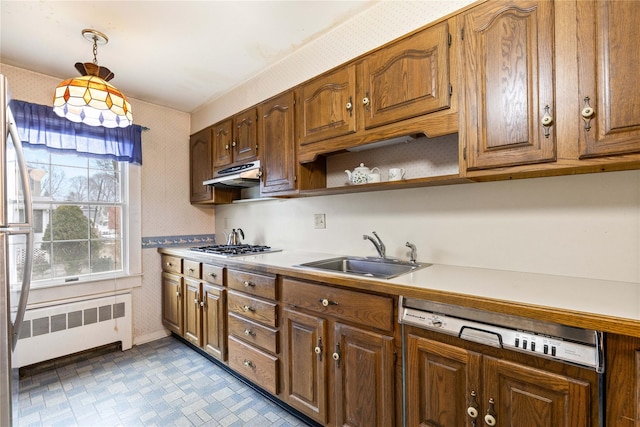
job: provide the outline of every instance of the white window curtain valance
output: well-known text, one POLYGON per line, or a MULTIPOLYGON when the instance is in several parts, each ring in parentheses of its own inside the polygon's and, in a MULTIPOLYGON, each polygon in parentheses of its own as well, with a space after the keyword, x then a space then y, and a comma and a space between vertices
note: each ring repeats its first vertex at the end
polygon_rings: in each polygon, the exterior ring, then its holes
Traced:
POLYGON ((69 121, 56 115, 51 107, 17 100, 11 100, 10 107, 17 125, 21 141, 35 147, 39 146, 54 150, 73 150, 79 153, 96 157, 112 159, 142 165, 141 133, 144 128, 138 125, 132 125, 126 128, 113 128, 95 127, 69 121))

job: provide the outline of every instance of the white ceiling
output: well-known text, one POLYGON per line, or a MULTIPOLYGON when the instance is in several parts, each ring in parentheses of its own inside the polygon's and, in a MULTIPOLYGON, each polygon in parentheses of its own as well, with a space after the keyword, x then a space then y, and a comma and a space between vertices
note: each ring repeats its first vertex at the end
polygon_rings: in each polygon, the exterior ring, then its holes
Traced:
POLYGON ((81 35, 82 29, 89 28, 104 32, 109 38, 108 44, 98 46, 98 64, 109 68, 116 75, 111 83, 130 97, 187 112, 211 101, 257 74, 266 67, 280 60, 304 44, 374 4, 374 0, 304 1, 18 1, 0 0, 0 62, 63 79, 79 75, 73 66, 77 62, 93 62, 92 44, 81 35))

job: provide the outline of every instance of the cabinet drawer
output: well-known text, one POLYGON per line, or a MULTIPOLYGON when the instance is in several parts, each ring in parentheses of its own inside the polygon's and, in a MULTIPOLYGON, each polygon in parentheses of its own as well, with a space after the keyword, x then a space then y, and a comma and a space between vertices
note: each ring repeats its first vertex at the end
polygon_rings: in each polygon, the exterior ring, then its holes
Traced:
POLYGON ((185 259, 183 262, 183 269, 185 275, 196 279, 201 279, 201 263, 194 261, 185 259))
POLYGON ((202 279, 210 283, 216 284, 222 286, 224 285, 224 279, 223 274, 225 268, 217 266, 208 264, 202 264, 202 279))
POLYGON ((253 273, 234 270, 229 269, 227 273, 227 284, 230 289, 235 289, 250 294, 269 299, 275 300, 276 296, 275 277, 253 273))
POLYGON ((253 345, 260 347, 265 350, 274 353, 278 353, 278 347, 277 343, 278 335, 278 331, 261 325, 232 313, 229 313, 228 320, 228 329, 229 335, 233 335, 253 345))
POLYGON ((165 272, 180 274, 182 274, 182 258, 166 255, 162 255, 161 260, 162 258, 162 267, 165 272))
POLYGON ((229 291, 228 296, 228 313, 235 313, 268 326, 277 327, 277 322, 276 304, 236 292, 232 291, 229 291))
POLYGON ((229 337, 228 347, 229 355, 229 366, 234 370, 261 387, 275 395, 279 393, 278 382, 278 361, 277 357, 272 356, 242 342, 233 337, 229 337))
POLYGON ((393 331, 393 299, 389 297, 367 294, 359 292, 289 279, 283 279, 282 296, 283 304, 301 308, 325 315, 333 316, 338 319, 357 323, 363 326, 375 328, 386 331, 393 331))

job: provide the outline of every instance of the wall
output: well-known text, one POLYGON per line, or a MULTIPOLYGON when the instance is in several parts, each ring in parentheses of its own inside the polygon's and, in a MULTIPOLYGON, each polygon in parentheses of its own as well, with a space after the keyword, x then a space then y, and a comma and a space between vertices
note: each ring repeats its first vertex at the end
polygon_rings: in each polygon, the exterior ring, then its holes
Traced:
MULTIPOLYGON (((141 169, 141 225, 142 241, 152 241, 157 236, 195 235, 213 232, 214 209, 192 207, 189 202, 189 153, 188 146, 190 119, 188 114, 130 98, 134 115, 134 122, 150 129, 142 134, 143 156, 143 165, 141 169)), ((133 323, 134 344, 157 338, 166 334, 161 322, 160 274, 161 270, 160 258, 155 248, 151 245, 142 250, 142 275, 141 286, 134 288, 132 293, 134 310, 133 323)), ((0 71, 8 78, 13 98, 46 105, 51 103, 54 90, 60 79, 1 64, 0 71)), ((136 242, 141 248, 143 242, 136 242)))
POLYGON ((386 245, 388 255, 406 259, 409 251, 404 245, 407 240, 417 245, 419 260, 424 262, 632 282, 640 283, 640 170, 594 174, 483 183, 282 200, 259 201, 217 207, 216 231, 224 230, 225 219, 230 228, 242 227, 249 243, 261 243, 280 248, 354 255, 376 256, 372 243, 363 240, 362 236, 376 230, 386 245), (326 213, 326 229, 314 229, 314 213, 326 213))

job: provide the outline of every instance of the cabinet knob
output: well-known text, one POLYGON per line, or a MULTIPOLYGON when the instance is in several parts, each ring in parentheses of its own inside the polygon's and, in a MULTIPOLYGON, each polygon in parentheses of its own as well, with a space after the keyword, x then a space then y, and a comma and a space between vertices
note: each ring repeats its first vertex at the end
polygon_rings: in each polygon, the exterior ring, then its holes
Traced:
POLYGON ((255 311, 255 309, 247 305, 245 305, 242 307, 245 312, 251 312, 255 311))
POLYGON ((485 423, 489 426, 495 426, 497 422, 496 417, 496 413, 494 407, 494 403, 495 403, 493 398, 489 398, 489 407, 484 418, 485 423))
POLYGON ((244 281, 243 283, 244 287, 255 287, 255 284, 252 282, 248 281, 244 281))
POLYGON ((229 144, 226 144, 225 146, 225 150, 227 150, 227 152, 230 148, 229 144))
POLYGON ((332 355, 333 360, 337 362, 337 365, 339 368, 340 364, 341 354, 340 345, 341 344, 337 343, 336 342, 335 351, 332 355))
POLYGON ((338 303, 337 302, 326 299, 319 299, 320 303, 325 307, 332 305, 338 305, 338 303))
POLYGON ((247 329, 244 330, 244 334, 247 336, 255 336, 256 334, 252 330, 247 328, 247 329))
POLYGON ((369 105, 370 101, 371 100, 367 97, 364 97, 362 101, 363 105, 365 106, 369 105))
POLYGON ((591 107, 589 102, 590 98, 585 96, 584 101, 584 106, 581 112, 581 115, 584 121, 585 122, 584 127, 587 132, 591 129, 590 122, 591 124, 591 119, 595 113, 595 109, 591 107))
POLYGON ((255 365, 250 360, 246 360, 246 358, 243 362, 243 365, 250 368, 255 369, 255 365))
POLYGON ((471 398, 469 403, 469 407, 467 409, 467 413, 472 419, 476 419, 478 417, 479 413, 478 408, 478 404, 476 398, 476 393, 475 391, 471 391, 471 398))
POLYGON ((317 354, 321 354, 322 350, 321 347, 317 346, 314 348, 314 352, 317 354))
POLYGON ((169 267, 173 267, 173 264, 171 262, 167 262, 166 265, 169 267))
POLYGON ((212 278, 216 278, 217 276, 217 274, 215 273, 211 273, 209 274, 212 278))
POLYGON ((545 136, 547 139, 550 135, 550 127, 553 123, 553 119, 549 112, 550 108, 547 104, 545 107, 545 112, 541 120, 541 123, 544 129, 545 136))
POLYGON ((351 102, 347 102, 346 104, 346 108, 347 110, 351 110, 353 107, 352 103, 351 102))
POLYGON ((332 355, 332 357, 335 361, 339 361, 340 359, 340 354, 336 352, 335 351, 332 355))

